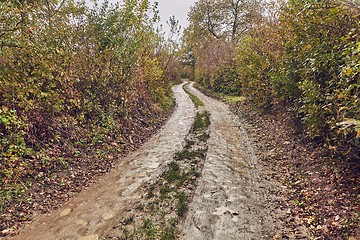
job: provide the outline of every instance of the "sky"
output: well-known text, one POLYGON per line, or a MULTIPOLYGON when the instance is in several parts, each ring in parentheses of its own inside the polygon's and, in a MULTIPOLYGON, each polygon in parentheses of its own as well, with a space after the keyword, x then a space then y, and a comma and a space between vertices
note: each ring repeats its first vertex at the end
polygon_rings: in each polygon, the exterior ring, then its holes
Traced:
MULTIPOLYGON (((175 19, 178 20, 182 30, 188 26, 187 15, 190 9, 190 5, 191 6, 194 4, 195 0, 150 0, 151 3, 158 2, 159 14, 161 19, 161 23, 163 26, 164 31, 168 33, 169 29, 166 23, 166 22, 171 16, 175 16, 175 19)), ((113 3, 118 2, 118 0, 110 0, 108 1, 113 3)), ((98 0, 98 4, 102 2, 102 0, 98 0)), ((86 2, 91 2, 91 0, 86 0, 86 2)))

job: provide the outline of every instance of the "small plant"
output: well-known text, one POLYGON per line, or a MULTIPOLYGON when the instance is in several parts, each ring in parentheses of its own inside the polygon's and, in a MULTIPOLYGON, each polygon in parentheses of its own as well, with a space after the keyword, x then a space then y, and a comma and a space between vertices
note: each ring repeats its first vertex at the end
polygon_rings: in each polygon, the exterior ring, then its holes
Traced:
POLYGON ((191 140, 186 140, 186 143, 184 147, 186 149, 190 149, 195 143, 195 141, 191 140))
POLYGON ((161 187, 160 192, 160 198, 163 199, 167 198, 169 193, 173 190, 167 185, 165 185, 161 187))
POLYGON ((147 198, 151 198, 155 196, 154 194, 155 186, 156 188, 155 184, 153 184, 149 186, 147 192, 147 196, 146 194, 147 198))
POLYGON ((195 151, 191 151, 187 149, 183 149, 181 152, 177 152, 175 158, 176 156, 176 159, 180 160, 191 159, 195 158, 197 156, 197 152, 195 151))
POLYGON ((210 126, 210 113, 206 111, 205 112, 197 113, 196 116, 192 129, 193 134, 194 133, 201 130, 206 128, 210 126))
POLYGON ((166 227, 165 227, 161 234, 160 239, 163 240, 168 240, 177 239, 175 238, 176 234, 176 230, 175 226, 168 226, 166 227))
POLYGON ((165 174, 165 179, 169 182, 173 182, 180 177, 181 172, 180 167, 177 163, 173 161, 169 165, 169 169, 165 174))
POLYGON ((205 132, 203 133, 197 137, 200 141, 205 142, 210 138, 210 135, 207 133, 205 132))
POLYGON ((178 201, 177 206, 177 213, 180 217, 184 216, 187 210, 187 197, 185 193, 184 192, 180 192, 177 196, 178 201))
POLYGON ((146 237, 151 238, 149 239, 154 239, 156 235, 157 231, 156 227, 155 227, 153 222, 149 219, 145 219, 143 225, 143 229, 145 233, 146 237))

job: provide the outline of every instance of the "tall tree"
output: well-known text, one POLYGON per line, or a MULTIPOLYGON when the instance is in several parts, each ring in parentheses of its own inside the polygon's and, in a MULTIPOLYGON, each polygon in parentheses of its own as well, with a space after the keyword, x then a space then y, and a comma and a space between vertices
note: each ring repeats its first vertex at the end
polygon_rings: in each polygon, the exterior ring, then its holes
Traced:
POLYGON ((190 26, 194 33, 203 34, 209 34, 217 39, 224 39, 228 41, 237 41, 243 33, 252 28, 252 27, 261 17, 261 5, 259 1, 255 0, 217 0, 213 1, 207 0, 200 0, 192 7, 189 14, 190 26))

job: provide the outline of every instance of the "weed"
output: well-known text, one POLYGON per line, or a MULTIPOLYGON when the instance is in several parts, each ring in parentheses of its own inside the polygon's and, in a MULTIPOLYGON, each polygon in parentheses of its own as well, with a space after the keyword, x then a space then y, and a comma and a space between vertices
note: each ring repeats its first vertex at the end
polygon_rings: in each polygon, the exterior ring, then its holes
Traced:
POLYGON ((167 198, 169 194, 172 190, 169 186, 165 185, 163 185, 160 190, 160 198, 163 199, 167 198))
POLYGON ((184 216, 187 210, 187 197, 185 193, 184 192, 180 192, 177 196, 178 202, 176 208, 177 208, 177 212, 178 216, 182 217, 183 216, 184 216))
POLYGON ((138 239, 136 238, 137 234, 136 230, 134 230, 130 232, 129 230, 125 229, 120 237, 118 237, 118 240, 127 240, 138 239))
POLYGON ((191 151, 187 149, 183 149, 181 152, 177 152, 175 156, 177 160, 182 160, 195 158, 197 156, 197 152, 195 151, 191 151))
POLYGON ((208 127, 209 127, 210 123, 210 113, 206 111, 205 112, 197 113, 196 116, 192 129, 192 131, 193 133, 199 131, 208 127))
POLYGON ((166 226, 162 232, 160 236, 160 239, 163 240, 170 240, 175 239, 176 233, 176 228, 173 226, 166 226))
POLYGON ((193 160, 198 157, 200 158, 204 158, 206 155, 206 153, 207 149, 200 149, 191 151, 187 149, 185 149, 180 152, 177 152, 175 156, 177 160, 193 160))
POLYGON ((178 179, 181 173, 180 166, 174 161, 169 164, 169 169, 165 174, 165 179, 169 182, 173 182, 177 179, 178 179))
POLYGON ((191 140, 186 140, 186 143, 184 147, 186 149, 190 149, 195 143, 195 141, 191 140))
POLYGON ((156 186, 154 185, 156 184, 153 184, 149 186, 147 192, 147 194, 146 195, 148 199, 151 198, 153 198, 155 196, 154 191, 156 186))
POLYGON ((152 221, 148 219, 145 219, 143 223, 143 229, 145 233, 146 237, 151 238, 149 239, 154 239, 156 235, 157 230, 152 221))
POLYGON ((197 137, 199 141, 206 142, 210 137, 211 136, 207 133, 205 132, 203 133, 197 137))

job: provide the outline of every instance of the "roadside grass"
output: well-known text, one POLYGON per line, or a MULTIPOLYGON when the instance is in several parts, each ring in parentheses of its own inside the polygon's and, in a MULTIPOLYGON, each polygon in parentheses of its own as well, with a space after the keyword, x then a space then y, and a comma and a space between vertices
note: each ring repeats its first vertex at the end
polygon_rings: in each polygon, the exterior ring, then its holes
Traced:
POLYGON ((197 83, 196 84, 195 82, 194 87, 206 95, 210 96, 217 99, 224 101, 230 104, 234 104, 244 102, 248 99, 244 96, 229 95, 219 92, 215 92, 205 88, 204 87, 197 83))
POLYGON ((228 103, 233 103, 231 104, 240 103, 246 101, 247 98, 243 96, 238 96, 224 95, 225 101, 228 103))

